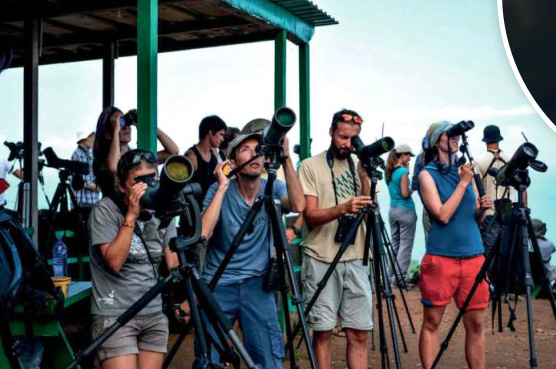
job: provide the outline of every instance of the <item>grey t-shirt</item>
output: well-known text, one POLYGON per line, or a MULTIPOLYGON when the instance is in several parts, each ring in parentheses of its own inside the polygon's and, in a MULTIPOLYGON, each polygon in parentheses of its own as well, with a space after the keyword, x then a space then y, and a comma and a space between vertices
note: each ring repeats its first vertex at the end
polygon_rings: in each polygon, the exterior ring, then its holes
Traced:
MULTIPOLYGON (((137 221, 137 226, 142 230, 141 234, 147 245, 154 267, 151 263, 145 248, 140 238, 134 233, 132 238, 130 250, 127 258, 120 271, 116 273, 109 268, 101 255, 99 245, 112 242, 116 236, 125 217, 111 198, 105 197, 94 205, 89 218, 90 246, 90 262, 93 294, 91 308, 91 313, 95 315, 110 316, 118 316, 133 304, 157 282, 154 272, 158 270, 165 248, 169 243, 170 239, 176 236, 176 229, 174 221, 165 229, 157 229, 161 221, 154 217, 148 222, 137 221)), ((160 294, 137 315, 148 315, 162 312, 162 302, 160 294)))

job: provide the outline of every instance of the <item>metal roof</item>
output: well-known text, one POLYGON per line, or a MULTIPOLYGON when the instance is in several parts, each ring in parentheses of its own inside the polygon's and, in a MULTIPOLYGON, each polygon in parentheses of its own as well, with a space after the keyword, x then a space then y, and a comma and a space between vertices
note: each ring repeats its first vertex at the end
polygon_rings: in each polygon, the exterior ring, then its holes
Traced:
MULTIPOLYGON (((308 0, 159 0, 159 52, 163 52, 271 40, 280 29, 286 30, 291 41, 300 44, 310 41, 316 26, 336 24, 338 22, 308 0)), ((22 66, 24 46, 24 19, 31 17, 42 18, 42 24, 39 61, 40 65, 102 58, 106 44, 112 42, 117 43, 117 56, 137 55, 137 0, 39 0, 31 2, 24 0, 1 0, 0 5, 0 38, 8 39, 14 50, 13 68, 22 66)))

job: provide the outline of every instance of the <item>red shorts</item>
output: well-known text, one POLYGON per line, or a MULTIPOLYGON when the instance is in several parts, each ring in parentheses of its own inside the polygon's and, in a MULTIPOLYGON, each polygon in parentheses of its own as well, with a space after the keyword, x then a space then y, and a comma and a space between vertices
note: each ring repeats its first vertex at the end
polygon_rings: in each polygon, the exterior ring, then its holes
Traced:
MULTIPOLYGON (((424 255, 421 265, 419 281, 419 286, 421 293, 421 302, 426 306, 443 306, 448 305, 453 297, 458 308, 460 309, 468 295, 483 264, 485 257, 482 255, 467 259, 462 259, 426 254, 424 255)), ((480 309, 484 309, 488 307, 489 301, 489 287, 487 282, 483 280, 478 287, 473 296, 468 306, 467 310, 480 309)))

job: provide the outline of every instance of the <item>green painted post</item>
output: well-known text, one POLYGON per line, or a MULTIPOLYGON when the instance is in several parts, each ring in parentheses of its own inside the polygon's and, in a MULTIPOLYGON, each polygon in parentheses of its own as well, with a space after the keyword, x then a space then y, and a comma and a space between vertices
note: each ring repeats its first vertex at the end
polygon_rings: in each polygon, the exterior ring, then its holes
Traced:
POLYGON ((275 83, 274 87, 275 91, 274 96, 274 106, 275 110, 281 107, 286 105, 286 48, 287 36, 286 31, 280 30, 275 39, 275 83))
POLYGON ((310 115, 310 69, 309 44, 307 43, 299 45, 299 85, 300 91, 299 95, 300 101, 300 111, 299 115, 300 125, 300 140, 301 152, 300 159, 302 160, 310 157, 311 155, 310 115))
POLYGON ((157 146, 157 62, 158 40, 158 0, 137 0, 138 13, 137 14, 137 79, 138 139, 138 148, 144 149, 156 152, 157 146))

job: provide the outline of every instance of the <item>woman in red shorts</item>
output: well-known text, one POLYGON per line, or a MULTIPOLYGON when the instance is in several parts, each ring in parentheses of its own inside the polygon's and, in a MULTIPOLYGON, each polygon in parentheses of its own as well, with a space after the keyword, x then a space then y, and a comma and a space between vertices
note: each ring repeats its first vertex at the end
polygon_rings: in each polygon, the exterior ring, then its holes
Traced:
MULTIPOLYGON (((448 121, 431 124, 427 132, 425 146, 425 167, 419 175, 419 192, 424 205, 432 221, 432 225, 426 246, 426 253, 422 261, 419 285, 424 311, 423 325, 421 329, 419 347, 422 365, 424 369, 430 368, 439 350, 439 339, 438 330, 446 307, 453 298, 458 308, 461 308, 484 261, 484 250, 478 225, 484 216, 487 209, 492 207, 492 200, 486 196, 479 199, 473 180, 473 169, 471 164, 457 166, 454 159, 459 147, 459 137, 448 137, 446 131, 452 126, 448 121)), ((485 369, 485 346, 483 328, 483 316, 489 300, 489 290, 488 285, 484 280, 475 293, 464 315, 463 320, 466 333, 465 354, 469 369, 485 369)))

